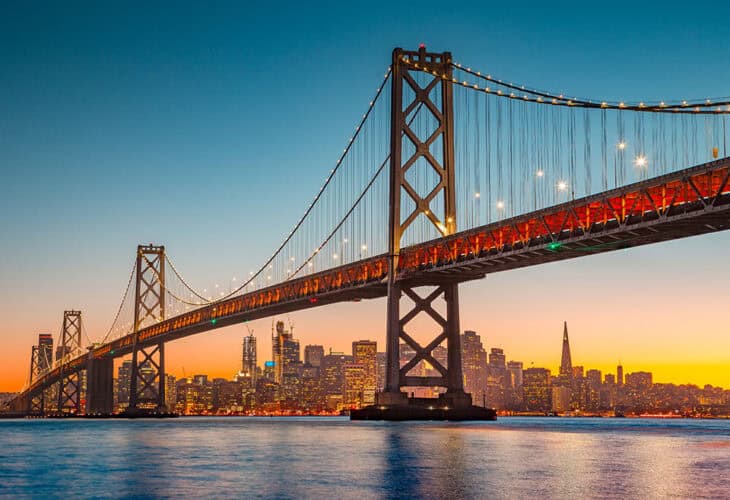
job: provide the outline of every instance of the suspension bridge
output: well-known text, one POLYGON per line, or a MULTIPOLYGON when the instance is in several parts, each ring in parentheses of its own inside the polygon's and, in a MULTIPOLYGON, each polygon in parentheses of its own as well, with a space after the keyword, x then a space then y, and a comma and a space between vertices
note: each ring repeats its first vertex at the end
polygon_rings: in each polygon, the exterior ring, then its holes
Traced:
POLYGON ((109 414, 112 410, 113 359, 132 355, 130 411, 165 411, 165 343, 180 338, 255 319, 351 300, 386 297, 386 341, 387 363, 385 389, 364 418, 393 417, 399 407, 401 417, 419 416, 419 402, 408 398, 406 388, 421 386, 445 388, 438 401, 446 419, 475 408, 462 386, 458 284, 492 273, 724 230, 730 228, 730 160, 727 156, 726 116, 730 113, 730 99, 624 102, 566 95, 506 81, 453 60, 450 53, 430 53, 422 45, 417 51, 394 50, 391 63, 349 141, 306 210, 270 257, 229 292, 197 290, 184 279, 162 245, 140 245, 118 310, 109 330, 92 342, 84 328, 80 311, 65 311, 56 352, 33 345, 27 384, 5 410, 17 414, 109 414), (408 324, 421 314, 433 321, 439 333, 425 343, 418 343, 408 324), (440 376, 415 376, 411 371, 425 359, 440 376), (399 343, 410 344, 416 355, 401 367, 399 343), (433 357, 432 351, 443 344, 449 352, 445 366, 433 357), (80 397, 82 372, 87 380, 85 405, 80 397))

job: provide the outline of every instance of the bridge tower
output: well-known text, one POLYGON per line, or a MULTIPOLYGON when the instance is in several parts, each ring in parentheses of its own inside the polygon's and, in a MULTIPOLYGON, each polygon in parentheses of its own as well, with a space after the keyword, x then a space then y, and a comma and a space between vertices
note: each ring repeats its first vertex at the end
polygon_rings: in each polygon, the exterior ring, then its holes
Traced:
MULTIPOLYGON (((31 384, 43 374, 41 354, 42 346, 32 346, 32 350, 30 364, 30 376, 29 381, 31 384)), ((43 414, 45 409, 45 391, 41 390, 39 393, 31 394, 28 399, 28 405, 27 412, 30 414, 43 414)))
POLYGON ((134 320, 134 338, 130 392, 129 410, 133 412, 146 409, 150 410, 165 411, 164 343, 160 342, 155 344, 149 345, 139 338, 139 330, 148 324, 156 323, 165 319, 165 247, 150 244, 138 246, 137 254, 134 320))
POLYGON ((58 391, 58 402, 57 409, 58 413, 70 412, 79 414, 81 408, 81 369, 69 368, 68 364, 71 359, 82 351, 81 339, 82 327, 82 320, 81 311, 70 310, 64 312, 61 342, 57 349, 56 359, 60 367, 58 391))
POLYGON ((456 232, 456 218, 454 120, 451 56, 450 52, 430 54, 422 44, 418 51, 405 51, 397 47, 392 54, 392 77, 389 224, 389 267, 386 348, 387 353, 385 391, 378 396, 378 405, 402 405, 408 403, 407 394, 401 391, 403 387, 426 386, 447 388, 442 397, 443 405, 453 408, 471 407, 471 396, 463 391, 460 340, 458 282, 442 279, 414 283, 398 281, 397 273, 400 248, 406 230, 418 218, 422 218, 442 236, 448 236, 456 232), (424 347, 406 332, 407 323, 423 312, 437 324, 441 332, 424 347), (436 185, 428 192, 419 192, 409 181, 409 169, 424 168, 437 179, 436 185), (409 125, 415 113, 430 113, 437 124, 434 131, 422 136, 409 125), (433 377, 413 376, 408 373, 422 360, 427 362, 439 372, 439 376, 433 377), (400 367, 399 345, 402 340, 416 352, 414 356, 404 367, 400 367), (445 341, 448 353, 446 366, 435 359, 432 351, 445 341), (401 310, 401 300, 405 294, 416 305, 409 311, 401 310), (445 317, 434 309, 436 299, 442 299, 446 301, 445 317), (431 287, 424 297, 418 293, 417 287, 431 287), (408 214, 409 206, 415 206, 408 214))

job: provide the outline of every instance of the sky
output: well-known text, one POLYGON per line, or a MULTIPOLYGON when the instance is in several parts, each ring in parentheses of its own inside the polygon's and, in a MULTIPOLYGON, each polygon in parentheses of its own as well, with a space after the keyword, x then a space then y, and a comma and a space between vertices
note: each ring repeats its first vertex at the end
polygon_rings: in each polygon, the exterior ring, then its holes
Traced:
MULTIPOLYGON (((393 47, 414 48, 424 42, 433 51, 452 51, 455 59, 512 81, 577 95, 619 100, 704 98, 730 95, 730 51, 726 27, 730 6, 719 2, 613 2, 604 6, 575 3, 457 3, 427 2, 301 3, 206 2, 190 3, 6 2, 0 8, 0 310, 0 391, 19 390, 28 375, 30 348, 41 331, 58 335, 64 309, 81 309, 90 338, 101 338, 112 322, 138 243, 161 243, 185 277, 199 289, 229 282, 261 264, 296 222, 336 160, 387 68, 393 47)), ((730 234, 721 233, 491 275, 461 287, 461 327, 479 332, 486 348, 504 347, 508 359, 558 369, 563 321, 568 321, 575 364, 612 373, 620 360, 626 371, 652 370, 655 381, 730 386, 730 337, 724 314, 727 309, 727 249, 730 234)), ((385 302, 376 300, 330 306, 293 314, 289 318, 302 345, 314 343, 349 352, 353 340, 369 338, 384 346, 385 302)), ((169 343, 166 356, 168 372, 179 376, 200 373, 229 377, 239 369, 244 326, 237 325, 169 343)), ((259 360, 269 359, 271 319, 248 323, 259 339, 259 360)))

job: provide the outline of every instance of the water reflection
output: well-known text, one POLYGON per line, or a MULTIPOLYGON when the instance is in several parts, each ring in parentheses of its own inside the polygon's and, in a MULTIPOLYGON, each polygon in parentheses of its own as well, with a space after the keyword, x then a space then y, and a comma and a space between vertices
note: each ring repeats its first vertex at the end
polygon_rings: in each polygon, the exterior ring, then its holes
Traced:
POLYGON ((402 423, 352 422, 342 419, 245 419, 195 419, 168 421, 0 421, 0 497, 34 496, 195 497, 319 498, 326 497, 397 498, 633 497, 725 497, 730 487, 730 421, 684 422, 546 419, 505 419, 489 423, 402 423))

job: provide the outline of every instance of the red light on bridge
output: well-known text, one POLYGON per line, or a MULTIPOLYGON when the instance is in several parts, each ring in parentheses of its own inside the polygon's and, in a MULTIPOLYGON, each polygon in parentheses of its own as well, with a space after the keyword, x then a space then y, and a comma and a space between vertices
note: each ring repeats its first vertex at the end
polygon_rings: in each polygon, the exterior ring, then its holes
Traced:
POLYGON ((315 297, 313 297, 309 299, 310 303, 314 304, 318 302, 318 299, 315 297))
POLYGON ((419 49, 425 49, 426 47, 424 43, 420 43, 419 45, 419 49))

